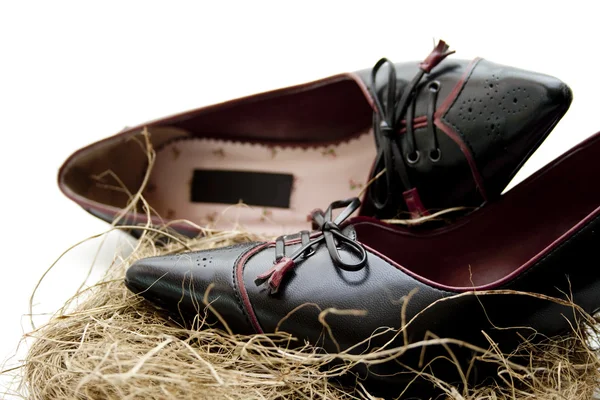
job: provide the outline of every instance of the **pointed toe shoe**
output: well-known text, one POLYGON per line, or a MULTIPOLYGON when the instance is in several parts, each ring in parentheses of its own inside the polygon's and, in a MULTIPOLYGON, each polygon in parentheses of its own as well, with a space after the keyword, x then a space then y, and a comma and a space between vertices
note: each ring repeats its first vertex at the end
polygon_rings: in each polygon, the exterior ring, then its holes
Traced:
MULTIPOLYGON (((245 244, 226 248, 138 260, 127 270, 125 284, 134 292, 170 311, 175 312, 189 322, 206 309, 204 299, 221 315, 234 332, 249 333, 284 331, 333 351, 351 348, 357 352, 383 345, 402 328, 405 333, 396 339, 419 342, 430 334, 485 345, 489 336, 504 350, 512 351, 522 336, 544 338, 571 330, 579 309, 592 314, 600 307, 600 189, 596 182, 600 170, 600 134, 596 134, 564 154, 496 200, 451 225, 424 232, 416 232, 369 217, 350 217, 361 203, 357 198, 335 202, 325 211, 315 210, 311 216, 318 229, 280 237, 272 242, 245 244), (319 318, 322 311, 333 310, 361 310, 359 314, 331 313, 325 317, 330 331, 325 330, 319 318), (355 345, 385 328, 392 330, 360 345, 355 345), (409 323, 401 327, 403 311, 409 323)), ((391 373, 398 365, 394 367, 380 365, 379 373, 391 373)))
POLYGON ((278 234, 306 228, 306 214, 316 205, 360 195, 370 178, 379 177, 362 199, 363 207, 357 214, 380 217, 417 217, 438 209, 459 206, 475 208, 501 192, 519 167, 565 113, 571 101, 571 93, 567 86, 556 78, 501 65, 482 59, 467 61, 449 58, 448 46, 441 42, 424 61, 394 64, 382 58, 373 69, 336 75, 316 81, 233 100, 145 123, 81 149, 68 158, 59 172, 59 185, 64 194, 94 215, 110 222, 120 215, 119 224, 136 225, 148 223, 148 215, 140 208, 124 210, 135 193, 145 184, 142 194, 156 215, 149 216, 153 225, 166 225, 191 237, 199 233, 198 227, 181 220, 226 229, 240 223, 253 232, 278 234), (146 129, 156 157, 150 160, 142 133, 146 129), (153 166, 147 181, 144 175, 151 161, 153 166), (252 207, 231 207, 241 202, 252 207))

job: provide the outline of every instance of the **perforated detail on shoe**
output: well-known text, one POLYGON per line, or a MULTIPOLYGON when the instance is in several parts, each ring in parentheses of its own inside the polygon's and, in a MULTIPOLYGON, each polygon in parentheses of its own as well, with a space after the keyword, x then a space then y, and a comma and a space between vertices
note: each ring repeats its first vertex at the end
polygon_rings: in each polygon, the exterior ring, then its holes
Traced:
POLYGON ((196 265, 203 268, 212 267, 213 259, 213 258, 212 254, 208 253, 208 254, 204 253, 196 257, 196 265))
POLYGON ((521 165, 549 132, 571 101, 566 86, 557 79, 544 75, 504 66, 481 60, 468 78, 442 120, 463 139, 473 156, 484 181, 493 180, 485 183, 488 196, 498 195, 521 165))
POLYGON ((476 160, 497 158, 511 151, 510 145, 520 140, 521 135, 535 135, 535 125, 545 118, 548 111, 548 105, 553 99, 549 98, 548 88, 544 85, 547 77, 539 78, 535 74, 496 65, 482 60, 462 89, 456 100, 444 117, 445 121, 452 126, 455 131, 460 134, 471 149, 476 160))
MULTIPOLYGON (((457 116, 462 124, 471 123, 482 125, 485 133, 490 140, 497 141, 503 139, 503 135, 506 131, 507 117, 514 116, 521 113, 527 112, 531 107, 531 95, 526 87, 519 86, 507 89, 502 83, 500 78, 500 74, 492 74, 489 78, 484 80, 482 86, 481 95, 459 99, 457 116)), ((502 150, 507 152, 507 148, 503 145, 502 150)))

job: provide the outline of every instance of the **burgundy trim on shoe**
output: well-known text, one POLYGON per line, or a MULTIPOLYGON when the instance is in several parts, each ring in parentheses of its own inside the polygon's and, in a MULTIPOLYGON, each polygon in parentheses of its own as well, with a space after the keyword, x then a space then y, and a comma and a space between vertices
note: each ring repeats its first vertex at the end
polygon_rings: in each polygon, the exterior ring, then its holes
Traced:
POLYGON ((235 274, 237 287, 243 303, 244 308, 246 309, 246 313, 256 333, 264 333, 264 332, 257 318, 245 286, 243 277, 244 267, 247 260, 256 253, 274 244, 274 242, 268 242, 257 246, 248 251, 242 258, 240 258, 236 266, 236 270, 235 274))
MULTIPOLYGON (((272 241, 271 242, 267 242, 257 246, 248 251, 244 256, 240 258, 235 267, 236 271, 235 272, 236 283, 245 309, 249 319, 256 333, 264 333, 259 321, 255 313, 244 282, 243 275, 245 264, 251 256, 266 248, 274 247, 276 242, 272 241)), ((301 238, 285 241, 285 246, 301 243, 301 238)), ((310 237, 312 238, 320 233, 317 232, 313 232, 310 237)))
MULTIPOLYGON (((477 291, 495 289, 515 279, 519 279, 527 270, 541 260, 549 255, 556 250, 562 245, 575 237, 582 228, 600 215, 600 206, 584 218, 539 252, 509 274, 493 282, 483 285, 469 287, 465 286, 451 286, 442 284, 428 279, 416 273, 396 262, 380 252, 363 243, 361 243, 369 252, 381 258, 387 262, 392 266, 419 281, 435 288, 447 291, 462 293, 460 292, 477 291)), ((371 217, 359 216, 351 219, 347 223, 352 225, 367 224, 379 225, 388 230, 396 230, 395 228, 371 217)), ((432 231, 431 234, 441 234, 444 230, 437 232, 432 231)), ((467 217, 461 222, 466 223, 469 218, 467 217)), ((409 232, 399 231, 401 233, 412 234, 409 232)))
MULTIPOLYGON (((123 207, 117 207, 100 203, 73 191, 64 181, 66 172, 79 157, 88 153, 95 148, 99 148, 137 135, 145 128, 150 129, 157 126, 166 126, 185 119, 191 115, 207 114, 215 110, 231 107, 244 103, 274 98, 282 94, 292 94, 347 80, 355 82, 363 93, 367 102, 373 108, 373 100, 367 88, 356 73, 341 73, 332 76, 283 88, 274 89, 185 111, 168 116, 155 119, 120 131, 113 135, 79 149, 69 156, 59 169, 57 179, 59 188, 64 195, 95 216, 94 210, 109 216, 113 219, 123 211, 123 207)), ((196 235, 203 232, 184 223, 172 223, 168 220, 155 216, 151 216, 150 221, 153 225, 160 225, 169 222, 169 226, 178 231, 184 231, 196 235)), ((126 220, 132 225, 141 223, 145 224, 149 221, 146 215, 129 212, 122 217, 121 221, 126 220)), ((294 143, 293 146, 307 148, 315 144, 308 142, 302 144, 294 143)), ((263 143, 262 141, 252 140, 245 140, 249 143, 263 143)), ((291 144, 279 141, 278 145, 289 145, 291 144)), ((321 145, 329 144, 329 142, 322 142, 321 145)))
POLYGON ((477 64, 483 59, 480 58, 475 58, 469 65, 460 81, 456 85, 444 101, 441 106, 436 112, 434 122, 436 126, 455 142, 460 148, 466 158, 471 170, 475 183, 478 188, 481 195, 486 202, 488 200, 482 178, 480 174, 474 159, 472 153, 460 135, 448 124, 443 119, 444 116, 457 99, 472 73, 477 64))
MULTIPOLYGON (((427 116, 421 116, 413 119, 413 129, 425 128, 428 124, 427 116)), ((407 130, 405 126, 406 126, 406 120, 402 120, 401 123, 404 126, 400 129, 399 134, 405 134, 407 130)))
POLYGON ((375 103, 369 90, 367 85, 360 77, 357 73, 353 72, 348 72, 343 74, 345 76, 350 79, 354 80, 357 85, 361 90, 362 91, 365 98, 373 110, 375 111, 376 109, 375 103))
MULTIPOLYGON (((488 197, 486 193, 482 178, 474 159, 472 153, 459 134, 442 119, 456 100, 464 87, 477 64, 483 59, 478 57, 471 61, 461 79, 455 86, 435 114, 434 121, 435 125, 458 145, 465 157, 471 170, 474 181, 484 201, 488 201, 488 197)), ((347 73, 346 75, 355 80, 357 84, 362 90, 370 105, 375 109, 373 100, 366 84, 354 73, 347 73)), ((416 125, 414 128, 420 128, 426 126, 426 117, 421 116, 413 120, 416 125)), ((399 133, 402 134, 406 132, 406 128, 402 128, 399 133)))

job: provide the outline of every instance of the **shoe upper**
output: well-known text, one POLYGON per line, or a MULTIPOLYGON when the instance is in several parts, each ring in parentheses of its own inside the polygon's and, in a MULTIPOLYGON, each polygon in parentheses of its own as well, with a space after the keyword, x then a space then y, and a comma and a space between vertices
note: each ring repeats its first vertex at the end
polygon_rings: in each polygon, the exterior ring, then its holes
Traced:
MULTIPOLYGON (((504 294, 500 290, 519 290, 560 298, 566 301, 570 296, 589 313, 600 305, 599 283, 600 273, 584 273, 600 261, 597 255, 590 259, 590 243, 598 244, 600 219, 596 219, 579 234, 578 241, 568 242, 566 248, 549 253, 548 257, 531 268, 529 273, 491 288, 497 294, 475 296, 469 293, 469 288, 451 289, 442 287, 412 274, 400 265, 368 248, 366 266, 358 271, 348 271, 334 265, 325 246, 321 246, 286 277, 285 283, 276 294, 270 294, 268 285, 256 285, 255 278, 272 267, 275 259, 275 243, 253 243, 174 256, 149 258, 137 262, 127 272, 126 285, 131 290, 185 320, 191 326, 197 318, 203 319, 207 304, 222 317, 233 332, 245 334, 282 331, 290 333, 301 341, 307 340, 330 351, 346 350, 379 332, 380 336, 353 349, 358 352, 383 345, 395 336, 403 325, 402 314, 405 303, 406 338, 412 343, 426 339, 427 332, 484 346, 485 339, 480 332, 484 330, 509 350, 516 339, 517 330, 501 331, 495 327, 525 327, 526 334, 554 335, 568 330, 570 322, 580 316, 572 307, 533 297, 504 294), (577 268, 567 268, 571 263, 578 263, 577 268), (332 330, 330 335, 324 324, 332 330)), ((302 245, 292 236, 286 242, 287 250, 292 252, 302 245)), ((344 233, 352 237, 355 233, 349 226, 344 233)), ((401 343, 402 335, 395 344, 401 343)))
POLYGON ((497 198, 523 164, 547 136, 567 110, 572 100, 572 93, 567 85, 554 77, 499 64, 480 58, 471 61, 443 58, 425 74, 421 63, 409 63, 378 65, 373 69, 358 72, 358 76, 368 86, 377 104, 374 120, 374 133, 387 130, 393 133, 380 132, 379 156, 371 178, 386 167, 387 179, 379 178, 370 188, 370 195, 365 206, 366 215, 373 214, 380 218, 389 218, 401 215, 419 217, 433 211, 454 207, 477 207, 489 200, 497 198), (414 92, 412 96, 406 96, 406 92, 414 92))
POLYGON ((318 230, 281 237, 272 242, 243 244, 224 248, 139 260, 128 269, 125 282, 132 291, 191 322, 208 307, 220 314, 234 332, 245 333, 285 331, 331 350, 347 349, 378 332, 380 336, 353 349, 358 352, 387 343, 406 322, 406 339, 413 343, 424 339, 428 333, 483 344, 487 341, 482 330, 508 349, 523 331, 499 328, 524 327, 526 334, 554 335, 568 330, 579 312, 570 304, 551 301, 542 296, 572 301, 585 312, 592 313, 600 306, 600 255, 597 251, 600 232, 600 189, 594 183, 600 146, 600 134, 581 144, 492 203, 449 226, 421 234, 368 217, 348 218, 359 200, 339 202, 331 208, 346 207, 335 220, 330 209, 312 214, 318 230), (558 205, 566 203, 573 205, 557 215, 558 205))
MULTIPOLYGON (((141 188, 149 161, 144 149, 143 129, 149 129, 148 141, 157 151, 159 161, 178 157, 182 150, 171 146, 176 142, 199 151, 188 156, 190 160, 216 159, 223 151, 216 149, 202 151, 212 140, 224 145, 235 143, 246 146, 241 156, 251 158, 252 150, 262 146, 276 153, 277 149, 320 148, 334 150, 361 135, 370 135, 374 154, 362 158, 356 169, 365 172, 357 182, 349 181, 357 192, 382 171, 387 171, 372 183, 363 199, 362 216, 415 218, 450 206, 475 208, 499 195, 522 164, 548 134, 566 111, 571 101, 571 92, 565 84, 556 78, 479 59, 469 61, 452 59, 443 41, 425 61, 394 64, 387 61, 377 63, 376 68, 337 75, 317 81, 242 98, 186 112, 125 129, 120 133, 79 150, 65 162, 59 174, 59 185, 65 194, 97 217, 110 221, 118 216, 122 225, 144 224, 149 218, 154 226, 166 224, 189 237, 200 233, 195 225, 183 223, 180 219, 203 225, 212 220, 213 205, 193 199, 196 193, 209 192, 208 188, 193 182, 198 166, 175 171, 158 161, 142 194, 160 215, 148 217, 141 209, 124 209, 130 205, 128 195, 141 188), (163 182, 153 182, 153 176, 164 176, 163 182), (174 184, 173 175, 181 176, 181 183, 174 184), (164 185, 170 190, 155 191, 164 185)), ((293 199, 298 182, 319 180, 324 174, 298 179, 297 171, 292 171, 287 195, 291 196, 288 208, 264 207, 265 218, 245 222, 256 231, 267 230, 283 211, 292 214, 296 225, 304 224, 305 216, 315 205, 293 199)), ((336 152, 324 152, 324 156, 310 164, 298 167, 299 171, 328 171, 336 152)), ((280 197, 281 185, 263 184, 264 198, 280 197)), ((264 156, 257 156, 260 172, 264 174, 291 172, 271 170, 264 156)), ((210 170, 236 169, 216 162, 210 170)), ((228 192, 226 197, 244 200, 228 192)), ((341 197, 327 198, 331 202, 341 197)))

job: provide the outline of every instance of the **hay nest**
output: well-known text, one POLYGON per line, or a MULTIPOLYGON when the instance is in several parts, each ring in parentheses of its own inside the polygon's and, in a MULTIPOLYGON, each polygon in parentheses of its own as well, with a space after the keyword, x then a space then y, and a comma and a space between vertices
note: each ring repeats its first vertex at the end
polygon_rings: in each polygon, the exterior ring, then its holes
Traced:
MULTIPOLYGON (((184 327, 141 298, 131 294, 124 286, 123 279, 127 267, 138 258, 182 251, 212 248, 261 238, 243 231, 217 232, 206 229, 202 238, 189 240, 147 228, 133 253, 113 264, 102 279, 90 288, 80 289, 48 323, 27 335, 35 339, 22 366, 17 370, 21 380, 20 394, 24 397, 34 399, 283 399, 291 398, 356 399, 371 399, 376 398, 359 382, 350 386, 340 387, 334 378, 349 374, 356 363, 375 363, 395 352, 402 354, 402 348, 373 351, 361 360, 346 353, 328 354, 307 344, 289 347, 291 338, 285 334, 240 336, 206 326, 201 322, 192 329, 184 327), (156 247, 156 238, 162 234, 171 237, 168 245, 156 247)), ((525 366, 512 363, 509 355, 501 354, 491 343, 489 349, 480 349, 477 356, 496 366, 497 377, 486 386, 452 385, 422 371, 421 378, 430 381, 438 390, 434 393, 421 393, 418 398, 479 399, 591 399, 600 380, 600 362, 597 356, 595 329, 589 318, 581 318, 580 326, 575 326, 571 334, 535 344, 524 342, 520 350, 529 354, 529 363, 525 366)), ((141 191, 132 197, 131 208, 139 205, 150 214, 151 209, 141 196, 141 191)), ((153 161, 153 154, 147 142, 149 166, 153 161)), ((435 344, 437 339, 432 339, 422 345, 435 344)))
MULTIPOLYGON (((362 385, 343 388, 333 383, 330 378, 346 374, 357 360, 345 354, 325 354, 308 345, 292 350, 285 348, 290 339, 286 334, 241 336, 202 326, 192 329, 186 329, 140 298, 131 294, 124 286, 123 279, 127 266, 137 258, 185 250, 184 246, 194 250, 210 248, 256 239, 253 235, 241 232, 209 233, 203 238, 159 248, 155 247, 150 237, 142 241, 134 253, 122 262, 113 265, 102 280, 92 287, 78 293, 47 324, 29 335, 35 338, 22 369, 23 393, 33 399, 120 399, 127 398, 160 399, 170 398, 185 399, 211 398, 247 399, 316 398, 338 399, 373 398, 362 385), (346 361, 333 368, 325 367, 335 358, 346 361)), ((430 376, 423 377, 433 382, 449 399, 591 399, 599 381, 599 362, 594 349, 589 343, 591 330, 585 321, 572 334, 540 344, 523 343, 531 357, 529 365, 520 367, 508 361, 508 355, 498 354, 492 347, 478 355, 497 364, 498 378, 493 385, 480 387, 454 386, 430 376)), ((378 356, 376 350, 365 363, 374 362, 390 353, 378 356)), ((423 398, 430 398, 430 393, 423 393, 423 398)))

